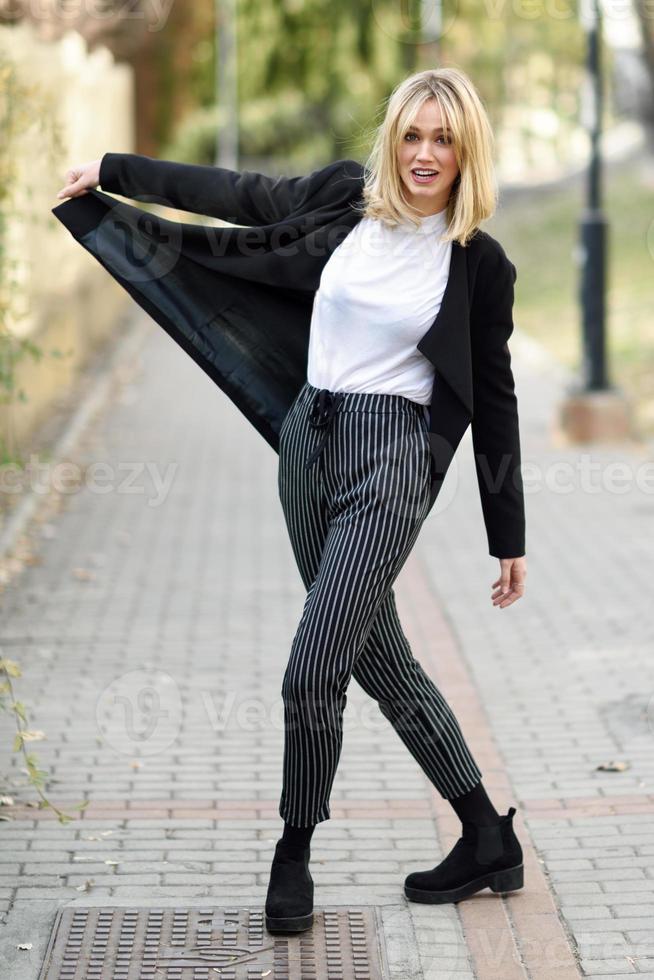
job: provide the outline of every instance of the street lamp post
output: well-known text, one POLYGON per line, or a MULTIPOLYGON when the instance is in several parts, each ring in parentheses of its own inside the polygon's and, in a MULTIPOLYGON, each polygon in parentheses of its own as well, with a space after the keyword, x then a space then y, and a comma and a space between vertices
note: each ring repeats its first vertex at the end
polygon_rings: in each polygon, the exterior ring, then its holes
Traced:
POLYGON ((602 162, 600 146, 603 100, 602 94, 601 49, 601 21, 597 0, 586 0, 581 10, 587 37, 587 62, 582 104, 582 116, 589 133, 591 149, 587 178, 587 206, 580 219, 581 263, 580 297, 582 316, 583 357, 582 370, 583 386, 585 390, 603 390, 609 387, 607 376, 605 314, 607 221, 602 210, 602 162))
POLYGON ((606 277, 607 223, 601 207, 601 172, 602 76, 600 63, 601 23, 598 0, 581 0, 580 10, 587 37, 586 71, 582 93, 582 121, 589 133, 591 149, 588 171, 586 207, 580 219, 580 276, 579 295, 582 325, 582 367, 580 380, 571 385, 559 409, 560 430, 566 442, 580 443, 628 440, 632 433, 631 407, 624 393, 608 381, 606 349, 606 277))

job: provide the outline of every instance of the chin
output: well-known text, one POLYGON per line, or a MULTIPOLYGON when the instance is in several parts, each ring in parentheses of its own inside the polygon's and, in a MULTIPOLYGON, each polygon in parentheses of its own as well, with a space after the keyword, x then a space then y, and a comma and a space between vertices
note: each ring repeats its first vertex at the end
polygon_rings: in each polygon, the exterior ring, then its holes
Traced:
POLYGON ((417 186, 410 182, 405 184, 405 187, 408 193, 413 196, 428 197, 435 197, 441 192, 441 188, 436 189, 432 187, 425 186, 423 187, 417 186))

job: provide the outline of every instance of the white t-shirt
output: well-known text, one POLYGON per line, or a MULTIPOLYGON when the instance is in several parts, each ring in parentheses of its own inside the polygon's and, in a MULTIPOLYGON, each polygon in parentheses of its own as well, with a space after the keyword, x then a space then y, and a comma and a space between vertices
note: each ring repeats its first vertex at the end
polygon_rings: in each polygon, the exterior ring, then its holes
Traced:
POLYGON ((315 387, 338 391, 399 394, 424 406, 431 403, 435 367, 415 346, 429 329, 438 313, 448 279, 451 255, 451 242, 440 242, 439 237, 447 228, 446 209, 421 219, 419 229, 406 221, 392 229, 376 219, 363 217, 334 251, 323 268, 313 305, 308 355, 307 380, 315 387))

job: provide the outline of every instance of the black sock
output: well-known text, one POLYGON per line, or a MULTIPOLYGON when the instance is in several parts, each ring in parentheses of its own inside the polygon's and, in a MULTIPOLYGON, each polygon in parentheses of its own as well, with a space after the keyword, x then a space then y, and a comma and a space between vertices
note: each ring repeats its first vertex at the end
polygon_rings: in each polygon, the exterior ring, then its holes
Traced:
POLYGON ((316 825, 312 825, 305 827, 297 827, 285 822, 282 839, 285 844, 294 845, 305 847, 309 845, 316 825))
POLYGON ((490 800, 481 781, 474 788, 463 795, 449 800, 460 820, 472 823, 478 826, 493 826, 499 822, 500 816, 490 800))

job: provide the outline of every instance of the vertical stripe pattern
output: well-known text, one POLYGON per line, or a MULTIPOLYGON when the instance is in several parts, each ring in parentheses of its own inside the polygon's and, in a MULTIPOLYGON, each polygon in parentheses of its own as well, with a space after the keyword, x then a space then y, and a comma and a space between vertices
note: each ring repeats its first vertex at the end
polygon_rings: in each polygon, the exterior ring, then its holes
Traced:
POLYGON ((329 798, 342 748, 342 719, 347 700, 346 690, 352 676, 373 699, 443 797, 454 798, 473 788, 482 778, 450 706, 414 657, 399 622, 392 585, 413 546, 429 509, 431 463, 426 408, 400 395, 349 392, 334 394, 305 383, 292 405, 280 430, 278 489, 292 547, 307 594, 282 684, 285 720, 283 783, 279 812, 285 821, 301 827, 329 819, 329 798))

